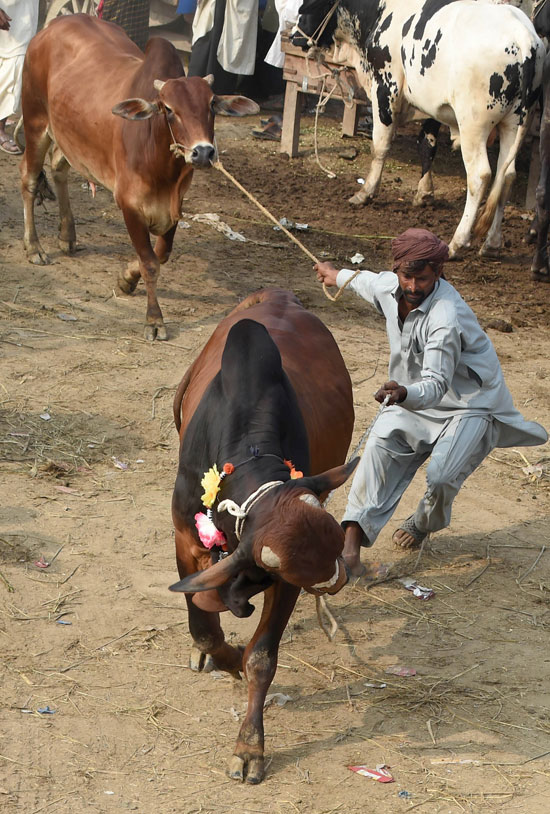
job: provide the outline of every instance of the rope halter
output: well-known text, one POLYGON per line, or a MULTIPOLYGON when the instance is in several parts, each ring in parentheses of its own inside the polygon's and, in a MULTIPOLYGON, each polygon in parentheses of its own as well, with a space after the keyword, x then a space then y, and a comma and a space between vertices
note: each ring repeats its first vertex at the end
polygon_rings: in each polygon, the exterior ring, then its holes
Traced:
POLYGON ((278 480, 269 482, 263 484, 243 502, 240 506, 232 500, 228 499, 223 500, 219 503, 217 508, 218 512, 225 511, 236 518, 235 525, 235 534, 239 542, 240 542, 245 521, 249 513, 256 503, 267 493, 278 486, 283 484, 283 481, 278 480))

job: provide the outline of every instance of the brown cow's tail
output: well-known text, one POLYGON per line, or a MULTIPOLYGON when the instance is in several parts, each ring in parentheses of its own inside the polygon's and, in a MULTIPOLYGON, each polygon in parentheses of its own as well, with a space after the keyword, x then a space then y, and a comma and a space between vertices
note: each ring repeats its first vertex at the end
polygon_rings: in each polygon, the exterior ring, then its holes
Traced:
POLYGON ((179 434, 181 427, 181 406, 187 389, 189 384, 194 366, 194 364, 189 367, 178 386, 173 403, 173 415, 176 428, 179 434))

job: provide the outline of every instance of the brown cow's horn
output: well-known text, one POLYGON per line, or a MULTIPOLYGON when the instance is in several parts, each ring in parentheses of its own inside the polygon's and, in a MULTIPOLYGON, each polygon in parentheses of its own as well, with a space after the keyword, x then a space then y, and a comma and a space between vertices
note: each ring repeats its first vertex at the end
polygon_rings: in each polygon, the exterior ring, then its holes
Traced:
POLYGON ((281 562, 279 556, 268 546, 264 545, 261 550, 261 559, 264 564, 269 567, 274 568, 280 568, 281 562))
POLYGON ((212 88, 214 81, 215 78, 213 74, 209 74, 203 78, 212 88))
POLYGON ((164 81, 157 79, 152 83, 154 87, 157 91, 161 91, 164 85, 165 85, 165 81, 164 81))

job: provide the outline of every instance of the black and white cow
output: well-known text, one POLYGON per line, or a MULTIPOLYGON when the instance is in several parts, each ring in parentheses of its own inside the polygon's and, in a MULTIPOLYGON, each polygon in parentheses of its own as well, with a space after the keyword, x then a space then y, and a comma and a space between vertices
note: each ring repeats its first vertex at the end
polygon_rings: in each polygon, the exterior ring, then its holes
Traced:
MULTIPOLYGON (((476 235, 487 236, 480 253, 498 249, 502 241, 501 227, 505 200, 515 175, 515 159, 522 140, 528 129, 531 111, 539 93, 545 48, 525 13, 507 4, 494 4, 469 0, 335 0, 305 0, 301 8, 294 43, 327 47, 334 41, 341 46, 339 56, 354 66, 373 106, 373 141, 371 166, 364 187, 350 199, 351 203, 361 205, 372 199, 377 191, 396 126, 416 118, 433 119, 449 126, 454 146, 460 146, 467 176, 467 194, 464 212, 450 244, 451 257, 468 245, 480 205, 491 178, 491 170, 487 154, 487 140, 495 127, 499 133, 500 149, 496 175, 488 199, 476 225, 476 235)), ((431 195, 431 173, 424 172, 417 195, 431 195)))

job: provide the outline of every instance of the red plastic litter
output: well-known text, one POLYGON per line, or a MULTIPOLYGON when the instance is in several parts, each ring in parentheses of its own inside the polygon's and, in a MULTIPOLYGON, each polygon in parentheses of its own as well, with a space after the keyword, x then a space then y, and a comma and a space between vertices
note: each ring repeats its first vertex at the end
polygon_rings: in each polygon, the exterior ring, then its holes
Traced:
POLYGON ((417 672, 415 668, 402 666, 398 665, 393 665, 385 669, 385 673, 403 677, 414 676, 417 672))
POLYGON ((45 568, 49 567, 50 563, 45 560, 43 555, 41 555, 40 559, 34 562, 34 565, 39 568, 45 568))
POLYGON ((385 783, 394 782, 394 778, 387 769, 382 768, 378 769, 371 769, 363 765, 359 765, 355 766, 347 766, 350 770, 359 774, 373 779, 379 782, 385 783))

